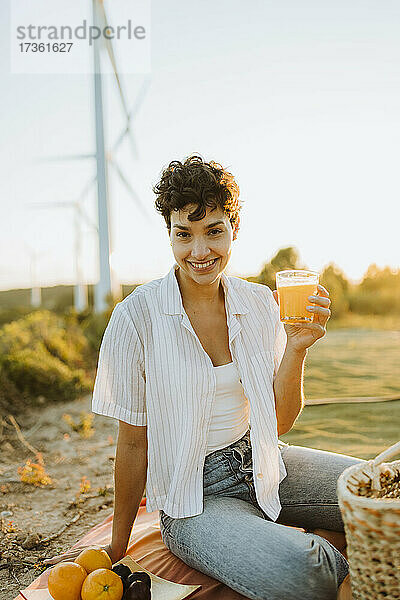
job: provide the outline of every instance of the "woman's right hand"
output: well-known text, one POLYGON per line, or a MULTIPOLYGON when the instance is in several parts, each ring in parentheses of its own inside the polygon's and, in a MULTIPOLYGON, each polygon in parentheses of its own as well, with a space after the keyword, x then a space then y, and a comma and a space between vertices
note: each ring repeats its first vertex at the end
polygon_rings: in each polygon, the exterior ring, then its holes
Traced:
MULTIPOLYGON (((81 553, 83 549, 93 546, 93 544, 88 544, 90 545, 79 546, 72 549, 61 555, 57 555, 47 559, 42 560, 44 564, 51 566, 63 561, 74 561, 77 556, 81 553)), ((104 549, 110 557, 113 564, 122 558, 122 556, 115 556, 115 553, 113 552, 110 544, 100 546, 100 548, 104 549)))

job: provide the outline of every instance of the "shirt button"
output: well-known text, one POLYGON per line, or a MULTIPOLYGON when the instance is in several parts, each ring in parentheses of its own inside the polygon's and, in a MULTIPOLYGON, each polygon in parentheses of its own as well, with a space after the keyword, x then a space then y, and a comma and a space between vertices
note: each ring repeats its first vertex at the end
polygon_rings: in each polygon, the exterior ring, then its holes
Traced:
POLYGON ((260 471, 260 473, 257 473, 256 478, 260 480, 263 479, 263 475, 260 471))

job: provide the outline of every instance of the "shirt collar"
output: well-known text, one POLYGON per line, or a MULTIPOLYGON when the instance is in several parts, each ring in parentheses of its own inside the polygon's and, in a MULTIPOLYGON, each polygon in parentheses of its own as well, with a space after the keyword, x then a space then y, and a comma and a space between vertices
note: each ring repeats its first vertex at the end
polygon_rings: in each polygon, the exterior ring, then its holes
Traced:
MULTIPOLYGON (((185 313, 180 292, 178 283, 175 275, 175 271, 178 267, 176 262, 167 275, 162 279, 160 287, 160 299, 163 312, 170 315, 185 313)), ((238 292, 234 288, 231 278, 222 273, 221 279, 225 294, 225 298, 227 303, 227 310, 232 314, 247 314, 249 311, 243 302, 238 292)))

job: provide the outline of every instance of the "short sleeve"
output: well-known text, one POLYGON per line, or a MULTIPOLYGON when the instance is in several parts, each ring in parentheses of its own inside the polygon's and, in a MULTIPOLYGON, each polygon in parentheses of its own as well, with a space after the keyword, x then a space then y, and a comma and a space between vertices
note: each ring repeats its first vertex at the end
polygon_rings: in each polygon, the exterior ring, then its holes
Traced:
POLYGON ((119 303, 115 307, 104 334, 100 350, 97 370, 92 401, 92 412, 121 420, 132 425, 143 426, 147 424, 145 389, 144 355, 143 346, 134 323, 130 315, 123 305, 119 303))

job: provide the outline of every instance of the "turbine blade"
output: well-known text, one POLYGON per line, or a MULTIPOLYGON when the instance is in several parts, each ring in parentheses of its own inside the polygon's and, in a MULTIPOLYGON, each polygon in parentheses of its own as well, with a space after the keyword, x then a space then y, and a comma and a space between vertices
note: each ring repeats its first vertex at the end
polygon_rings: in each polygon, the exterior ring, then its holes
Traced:
POLYGON ((82 207, 78 204, 77 203, 76 208, 76 209, 79 215, 83 221, 98 233, 99 229, 97 223, 94 222, 82 207))
POLYGON ((134 104, 129 113, 129 117, 130 119, 135 116, 136 116, 139 111, 144 99, 148 89, 149 89, 151 82, 151 78, 150 76, 146 76, 139 91, 138 95, 134 104))
POLYGON ((97 156, 94 154, 79 154, 75 155, 67 155, 61 156, 45 157, 41 157, 33 160, 34 164, 45 162, 58 162, 71 161, 91 159, 95 158, 97 156))
MULTIPOLYGON (((105 39, 104 43, 112 66, 118 89, 123 111, 127 120, 126 128, 119 138, 117 143, 114 148, 114 150, 121 144, 125 136, 128 135, 132 154, 135 159, 138 158, 138 153, 136 145, 130 130, 130 115, 125 95, 122 87, 122 83, 118 71, 117 63, 113 47, 112 41, 108 39, 105 39)), ((107 18, 104 5, 102 2, 100 9, 104 27, 107 27, 107 18)))
POLYGON ((150 220, 148 215, 139 198, 137 194, 128 180, 123 173, 118 165, 113 161, 109 161, 115 170, 119 177, 122 183, 123 183, 131 198, 135 203, 138 207, 147 220, 150 220))
POLYGON ((122 142, 127 132, 128 126, 126 126, 121 132, 115 142, 112 148, 112 153, 114 153, 118 148, 122 142))
POLYGON ((146 77, 142 85, 137 98, 128 115, 126 127, 123 129, 114 143, 113 147, 112 152, 116 151, 123 141, 126 135, 129 135, 129 137, 132 154, 135 159, 139 158, 139 154, 136 142, 131 130, 131 126, 133 118, 139 111, 144 99, 146 93, 149 87, 151 82, 150 77, 146 77))
POLYGON ((90 189, 95 183, 97 179, 97 174, 95 174, 87 183, 84 187, 81 193, 78 198, 77 202, 79 203, 82 202, 87 193, 91 190, 90 189))
POLYGON ((26 206, 33 209, 38 208, 69 208, 74 207, 75 203, 75 202, 71 201, 69 201, 64 202, 57 202, 53 203, 49 202, 44 202, 26 203, 26 206))
MULTIPOLYGON (((105 46, 113 69, 117 84, 122 105, 127 120, 129 120, 129 114, 124 92, 123 93, 121 82, 118 73, 117 65, 112 43, 110 39, 105 38, 105 46)), ((107 18, 104 5, 102 1, 100 4, 100 12, 103 24, 104 29, 108 24, 107 18)))
POLYGON ((133 158, 138 159, 139 157, 138 149, 135 140, 134 136, 130 128, 130 123, 128 122, 126 131, 126 135, 128 135, 129 142, 133 158))
POLYGON ((143 82, 136 100, 135 103, 129 113, 128 121, 127 126, 127 132, 129 138, 132 154, 134 158, 139 158, 139 153, 135 139, 130 127, 131 127, 132 118, 137 115, 143 102, 148 89, 150 85, 150 78, 147 76, 143 82))

